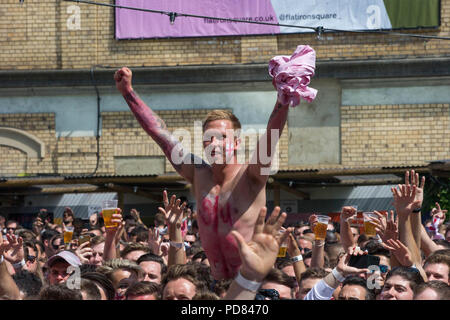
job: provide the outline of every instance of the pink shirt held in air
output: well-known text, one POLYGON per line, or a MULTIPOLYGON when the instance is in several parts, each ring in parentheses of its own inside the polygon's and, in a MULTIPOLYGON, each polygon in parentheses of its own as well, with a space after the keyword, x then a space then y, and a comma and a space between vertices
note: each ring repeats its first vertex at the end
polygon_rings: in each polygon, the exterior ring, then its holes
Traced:
POLYGON ((283 104, 291 104, 293 107, 299 105, 301 98, 311 103, 315 98, 317 94, 317 89, 309 88, 308 86, 315 71, 315 52, 309 45, 299 45, 295 51, 291 56, 277 56, 271 59, 269 63, 269 73, 273 79, 273 84, 278 92, 278 100, 283 104))

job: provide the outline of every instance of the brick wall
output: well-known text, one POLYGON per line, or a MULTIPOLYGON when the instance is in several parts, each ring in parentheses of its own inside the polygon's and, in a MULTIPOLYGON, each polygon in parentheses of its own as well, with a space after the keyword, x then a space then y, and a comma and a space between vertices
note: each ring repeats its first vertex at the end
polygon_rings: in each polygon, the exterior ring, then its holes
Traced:
MULTIPOLYGON (((48 173, 69 175, 74 174, 88 174, 94 172, 97 162, 97 145, 95 137, 55 137, 54 120, 54 114, 45 113, 40 114, 5 114, 1 115, 3 126, 24 130, 42 140, 46 148, 46 156, 42 159, 29 158, 24 152, 7 146, 0 146, 0 176, 14 176, 25 173, 29 174, 48 173)), ((159 147, 147 134, 142 128, 131 112, 103 112, 102 117, 102 135, 100 139, 100 160, 97 174, 115 174, 115 157, 163 157, 165 162, 165 172, 174 172, 172 165, 165 158, 163 153, 159 147)), ((158 115, 163 119, 171 132, 182 129, 190 133, 192 150, 196 155, 201 155, 202 149, 202 143, 194 144, 194 121, 202 121, 210 110, 197 109, 195 110, 170 110, 158 111, 158 115)), ((287 168, 288 144, 288 128, 286 127, 280 140, 280 167, 287 168)), ((246 154, 253 152, 255 145, 246 142, 246 154)))
POLYGON ((348 166, 372 166, 423 165, 434 160, 448 159, 450 155, 450 125, 449 120, 450 104, 415 104, 413 105, 388 105, 366 106, 342 106, 341 111, 341 130, 342 164, 348 166))
MULTIPOLYGON (((315 34, 295 34, 271 36, 249 36, 173 39, 124 40, 118 41, 114 39, 114 12, 111 8, 80 4, 81 14, 81 30, 72 31, 67 29, 68 7, 75 4, 56 0, 26 0, 21 6, 18 0, 3 0, 0 9, 0 44, 2 48, 0 52, 0 70, 21 69, 71 69, 88 68, 94 65, 118 66, 160 66, 256 63, 267 63, 270 58, 279 54, 291 54, 298 44, 309 44, 317 51, 317 61, 375 59, 398 59, 409 58, 450 56, 450 41, 436 40, 428 40, 372 34, 324 34, 321 40, 317 40, 315 34)), ((408 32, 449 37, 450 31, 450 0, 441 0, 441 27, 436 30, 421 30, 408 32)), ((114 0, 105 1, 114 4, 114 0)))

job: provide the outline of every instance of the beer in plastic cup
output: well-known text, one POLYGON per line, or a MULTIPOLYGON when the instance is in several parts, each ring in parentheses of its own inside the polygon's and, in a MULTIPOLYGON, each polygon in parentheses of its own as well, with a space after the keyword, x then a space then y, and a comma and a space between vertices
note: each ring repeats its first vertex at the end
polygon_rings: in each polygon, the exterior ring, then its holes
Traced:
POLYGON ((102 202, 102 214, 104 222, 105 228, 111 228, 118 227, 117 223, 113 223, 111 222, 113 214, 118 212, 117 208, 118 202, 118 200, 107 200, 102 202))
POLYGON ((328 223, 330 219, 330 217, 329 216, 321 215, 317 215, 318 222, 316 224, 313 231, 315 235, 315 240, 325 240, 328 227, 328 223))
POLYGON ((369 237, 375 237, 376 235, 375 225, 371 222, 371 218, 377 218, 377 214, 376 216, 373 212, 365 212, 363 213, 364 221, 364 226, 365 234, 369 237))
MULTIPOLYGON (((287 250, 287 243, 285 240, 280 246, 279 251, 277 257, 281 258, 286 256, 287 250)), ((280 234, 282 234, 286 231, 284 230, 279 230, 280 234)))
POLYGON ((71 241, 73 236, 74 228, 75 227, 68 226, 64 226, 64 230, 63 234, 64 242, 65 244, 69 244, 71 241))

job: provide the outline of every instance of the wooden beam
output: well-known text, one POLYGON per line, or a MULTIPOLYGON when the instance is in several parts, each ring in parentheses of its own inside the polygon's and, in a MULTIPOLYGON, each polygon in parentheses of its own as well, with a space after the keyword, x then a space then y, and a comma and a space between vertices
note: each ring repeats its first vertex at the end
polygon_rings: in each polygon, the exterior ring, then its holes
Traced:
POLYGON ((310 195, 307 193, 291 188, 290 187, 276 181, 271 176, 268 180, 268 182, 274 189, 277 188, 292 194, 302 199, 308 200, 310 199, 310 195))
POLYGON ((115 184, 109 183, 105 185, 105 187, 113 191, 120 193, 124 193, 133 194, 147 198, 154 200, 158 202, 162 202, 162 192, 161 190, 161 195, 156 195, 152 193, 143 191, 138 189, 137 187, 136 193, 134 188, 133 187, 129 187, 117 185, 115 184))

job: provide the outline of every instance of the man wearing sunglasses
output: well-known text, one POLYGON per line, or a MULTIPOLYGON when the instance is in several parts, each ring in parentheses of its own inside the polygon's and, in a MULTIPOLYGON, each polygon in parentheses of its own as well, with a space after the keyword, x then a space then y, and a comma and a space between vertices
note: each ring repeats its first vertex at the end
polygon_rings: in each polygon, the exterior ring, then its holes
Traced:
POLYGON ((19 225, 17 221, 13 220, 8 220, 6 223, 6 233, 12 235, 14 235, 15 231, 18 229, 19 225))

